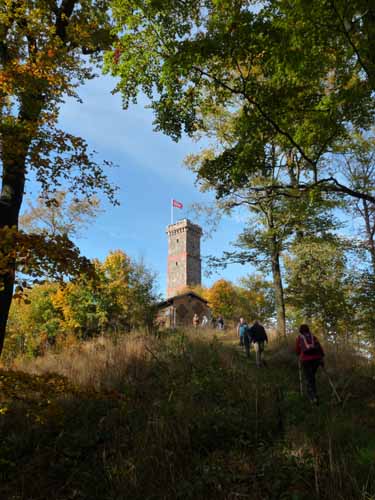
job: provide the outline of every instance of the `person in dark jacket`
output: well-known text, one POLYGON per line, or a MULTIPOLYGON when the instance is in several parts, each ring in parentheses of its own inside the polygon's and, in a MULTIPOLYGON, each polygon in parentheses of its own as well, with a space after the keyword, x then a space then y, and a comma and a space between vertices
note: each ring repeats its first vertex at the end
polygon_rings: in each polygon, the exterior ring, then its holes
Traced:
POLYGON ((224 330, 224 320, 222 316, 220 315, 217 319, 217 326, 219 330, 224 330))
POLYGON ((268 340, 267 334, 264 327, 260 324, 258 320, 255 320, 252 326, 247 330, 247 334, 250 342, 254 343, 254 347, 256 355, 256 365, 259 367, 266 364, 263 358, 264 349, 264 345, 268 340))
POLYGON ((320 365, 323 366, 324 351, 318 340, 311 332, 308 325, 302 324, 299 329, 299 334, 296 340, 296 353, 299 357, 299 361, 303 371, 306 382, 307 392, 310 401, 315 404, 319 404, 316 386, 316 373, 320 365))

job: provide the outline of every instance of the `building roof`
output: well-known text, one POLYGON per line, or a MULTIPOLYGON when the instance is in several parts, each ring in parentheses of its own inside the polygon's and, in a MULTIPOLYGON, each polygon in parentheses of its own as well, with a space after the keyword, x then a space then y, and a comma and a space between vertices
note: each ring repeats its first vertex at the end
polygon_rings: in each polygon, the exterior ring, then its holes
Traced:
POLYGON ((171 297, 166 300, 159 303, 157 304, 158 308, 161 308, 172 305, 175 299, 180 298, 187 296, 194 297, 194 298, 199 300, 208 305, 208 301, 200 296, 194 292, 184 292, 186 293, 179 294, 171 297))
POLYGON ((202 235, 202 228, 197 224, 193 223, 188 219, 181 219, 172 224, 168 225, 166 230, 167 234, 172 234, 178 232, 181 230, 187 229, 187 228, 196 232, 200 235, 202 235))

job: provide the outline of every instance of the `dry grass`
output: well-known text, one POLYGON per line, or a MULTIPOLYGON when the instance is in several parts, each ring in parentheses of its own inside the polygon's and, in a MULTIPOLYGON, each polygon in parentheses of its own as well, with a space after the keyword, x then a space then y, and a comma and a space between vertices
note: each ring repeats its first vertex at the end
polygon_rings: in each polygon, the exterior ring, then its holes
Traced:
MULTIPOLYGON (((160 365, 165 363, 165 353, 161 352, 166 345, 164 337, 160 339, 142 334, 134 333, 122 336, 115 340, 109 337, 101 337, 88 341, 73 345, 57 353, 50 351, 43 356, 31 359, 25 358, 19 358, 15 360, 11 368, 33 374, 39 375, 49 373, 57 373, 66 377, 80 387, 93 389, 97 391, 122 388, 125 384, 141 382, 148 379, 152 371, 152 361, 160 365)), ((184 361, 191 364, 194 355, 194 363, 200 364, 207 355, 207 344, 217 342, 222 337, 217 330, 188 328, 183 330, 182 335, 178 334, 174 337, 179 339, 180 346, 174 345, 171 349, 180 348, 184 361), (185 348, 186 343, 195 346, 194 353, 187 352, 185 348)), ((230 349, 222 349, 219 354, 223 364, 227 369, 235 363, 236 352, 230 349)), ((226 332, 225 340, 233 344, 235 337, 235 332, 226 332)), ((173 362, 169 360, 172 365, 169 369, 174 370, 173 362)), ((173 334, 170 339, 173 343, 173 334)))
POLYGON ((64 376, 81 387, 94 389, 98 391, 114 389, 122 386, 125 380, 140 380, 146 378, 150 369, 149 361, 152 355, 153 346, 155 342, 152 338, 136 334, 122 337, 116 342, 109 338, 102 337, 82 343, 58 353, 49 352, 41 357, 30 359, 17 359, 12 368, 34 374, 57 373, 64 376))
MULTIPOLYGON (((32 361, 17 361, 15 368, 34 374, 59 373, 85 389, 101 392, 93 397, 90 391, 69 401, 58 400, 45 410, 46 424, 32 423, 24 416, 22 432, 16 430, 11 412, 3 434, 8 443, 2 450, 9 463, 28 459, 28 468, 20 473, 26 489, 15 498, 22 500, 85 498, 92 500, 109 500, 157 498, 167 499, 224 500, 239 498, 301 500, 316 498, 323 500, 374 500, 375 484, 374 470, 369 466, 375 447, 371 437, 375 431, 372 416, 373 398, 368 374, 361 375, 362 360, 349 351, 337 352, 326 346, 328 367, 344 401, 343 405, 337 405, 322 372, 318 384, 323 405, 315 409, 300 395, 296 355, 294 351, 294 336, 283 341, 271 340, 266 353, 269 369, 256 370, 253 356, 248 361, 239 347, 235 330, 188 330, 162 333, 160 339, 133 333, 117 339, 101 338, 68 348, 59 354, 49 353, 32 361), (45 491, 49 496, 40 496, 40 480, 33 482, 33 476, 43 478, 45 491), (52 495, 54 481, 60 485, 61 494, 52 495), (29 444, 34 439, 37 444, 37 452, 29 444), (39 462, 44 453, 45 463, 39 462), (53 469, 56 462, 61 469, 53 469)), ((20 491, 19 472, 8 468, 8 492, 20 491)))

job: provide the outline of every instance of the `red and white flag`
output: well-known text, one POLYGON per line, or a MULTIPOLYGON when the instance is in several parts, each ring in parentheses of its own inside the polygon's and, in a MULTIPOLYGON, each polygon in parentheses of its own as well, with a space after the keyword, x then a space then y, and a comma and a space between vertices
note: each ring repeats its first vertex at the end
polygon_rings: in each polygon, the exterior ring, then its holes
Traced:
POLYGON ((183 208, 183 204, 182 203, 178 201, 173 199, 172 202, 172 206, 176 208, 182 209, 183 208))

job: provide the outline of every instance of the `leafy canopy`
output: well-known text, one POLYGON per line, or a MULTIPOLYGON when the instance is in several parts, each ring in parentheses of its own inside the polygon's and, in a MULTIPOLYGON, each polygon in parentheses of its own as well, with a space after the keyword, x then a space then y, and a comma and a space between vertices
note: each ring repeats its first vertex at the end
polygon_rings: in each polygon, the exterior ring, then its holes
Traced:
POLYGON ((222 166, 232 181, 248 182, 248 175, 264 165, 258 161, 260 151, 268 144, 270 133, 283 150, 294 150, 305 171, 300 187, 313 186, 374 200, 374 195, 344 185, 338 171, 323 168, 331 152, 345 141, 353 128, 367 129, 373 124, 374 102, 374 68, 371 41, 374 30, 372 9, 362 0, 351 2, 343 0, 309 2, 305 0, 272 0, 260 2, 245 0, 193 0, 160 2, 155 0, 112 0, 113 12, 120 40, 115 57, 107 53, 106 70, 120 78, 115 90, 122 94, 124 107, 134 100, 141 89, 150 99, 155 113, 155 126, 177 140, 185 132, 191 135, 207 130, 207 115, 213 114, 218 106, 237 111, 250 132, 245 143, 224 151, 222 166), (238 149, 247 151, 246 157, 252 160, 242 162, 238 149))

